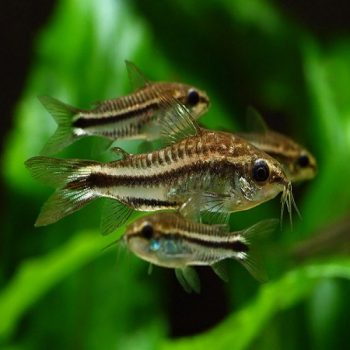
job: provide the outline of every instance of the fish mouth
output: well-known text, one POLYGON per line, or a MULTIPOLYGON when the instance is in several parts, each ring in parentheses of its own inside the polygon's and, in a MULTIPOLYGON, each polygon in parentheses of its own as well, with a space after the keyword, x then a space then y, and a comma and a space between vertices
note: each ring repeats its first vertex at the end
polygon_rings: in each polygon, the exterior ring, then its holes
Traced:
POLYGON ((301 216, 300 212, 295 202, 292 191, 292 184, 293 183, 289 182, 284 186, 281 198, 281 214, 280 218, 281 226, 282 228, 282 223, 284 214, 284 210, 285 206, 287 207, 287 211, 288 211, 291 228, 293 228, 292 214, 292 210, 294 207, 294 209, 300 218, 301 216))

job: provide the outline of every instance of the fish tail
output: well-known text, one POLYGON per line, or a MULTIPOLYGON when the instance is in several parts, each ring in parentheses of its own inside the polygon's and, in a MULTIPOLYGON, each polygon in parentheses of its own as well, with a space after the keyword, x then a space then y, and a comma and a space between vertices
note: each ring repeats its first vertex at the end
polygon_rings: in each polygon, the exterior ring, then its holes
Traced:
POLYGON ((279 220, 275 219, 268 219, 266 220, 262 220, 246 229, 241 232, 241 235, 243 239, 243 243, 246 244, 247 248, 236 256, 239 261, 248 271, 254 278, 261 282, 266 282, 268 278, 267 274, 261 261, 260 255, 257 249, 258 244, 254 244, 255 239, 261 238, 265 237, 273 232, 276 228, 278 224, 279 220))
POLYGON ((25 164, 33 177, 51 186, 57 188, 55 192, 46 202, 43 206, 34 226, 44 226, 53 223, 83 207, 97 197, 89 185, 89 176, 91 172, 91 166, 101 164, 95 161, 83 160, 69 160, 52 158, 39 156, 40 157, 34 157, 26 161, 25 164))
POLYGON ((42 155, 48 155, 55 154, 59 152, 63 149, 68 146, 72 143, 78 138, 82 136, 75 135, 73 131, 72 120, 73 116, 79 112, 79 109, 78 109, 49 96, 40 96, 39 100, 54 118, 58 126, 55 132, 43 148, 41 152, 42 155))

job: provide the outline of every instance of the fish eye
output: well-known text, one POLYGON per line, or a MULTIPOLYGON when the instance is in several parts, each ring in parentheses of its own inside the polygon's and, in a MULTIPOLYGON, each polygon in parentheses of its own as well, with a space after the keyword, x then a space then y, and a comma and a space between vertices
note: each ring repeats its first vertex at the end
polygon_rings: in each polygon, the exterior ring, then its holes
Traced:
POLYGON ((263 159, 259 159, 255 161, 253 168, 253 177, 255 181, 259 182, 263 182, 267 180, 269 176, 270 171, 266 161, 262 160, 263 159))
POLYGON ((152 225, 148 223, 147 223, 142 227, 141 232, 141 234, 143 238, 147 239, 151 239, 153 237, 154 231, 152 225))
POLYGON ((194 106, 198 104, 200 98, 198 92, 194 89, 190 89, 188 92, 187 98, 187 102, 190 106, 194 106))
POLYGON ((301 155, 298 159, 298 165, 303 168, 308 166, 310 164, 310 160, 308 156, 306 155, 301 155))

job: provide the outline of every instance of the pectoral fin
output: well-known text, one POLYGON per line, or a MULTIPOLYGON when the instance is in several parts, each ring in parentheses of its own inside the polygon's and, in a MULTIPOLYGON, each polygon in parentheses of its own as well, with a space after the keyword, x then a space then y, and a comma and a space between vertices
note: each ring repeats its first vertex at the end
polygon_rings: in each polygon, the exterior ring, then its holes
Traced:
POLYGON ((227 200, 227 196, 219 195, 212 193, 206 192, 201 193, 193 193, 187 201, 181 206, 179 210, 180 214, 186 218, 199 222, 210 224, 218 224, 223 226, 223 227, 227 225, 229 219, 230 213, 225 210, 225 201, 227 200))

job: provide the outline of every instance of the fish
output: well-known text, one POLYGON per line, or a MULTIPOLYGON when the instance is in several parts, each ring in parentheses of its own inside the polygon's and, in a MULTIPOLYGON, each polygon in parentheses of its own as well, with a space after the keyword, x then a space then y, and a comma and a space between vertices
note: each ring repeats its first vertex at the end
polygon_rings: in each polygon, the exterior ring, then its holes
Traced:
POLYGON ((141 154, 130 154, 120 148, 113 148, 119 159, 111 162, 103 162, 75 159, 62 159, 40 156, 31 158, 24 163, 33 177, 57 189, 43 206, 34 226, 44 226, 53 223, 78 210, 97 198, 105 198, 106 202, 101 221, 102 234, 108 234, 126 222, 134 210, 150 212, 159 210, 172 209, 180 210, 182 215, 200 220, 202 214, 206 212, 211 214, 210 222, 225 223, 232 212, 250 209, 275 197, 282 192, 282 211, 286 204, 291 219, 291 208, 295 204, 292 193, 292 186, 278 161, 240 137, 226 132, 213 131, 202 128, 191 118, 191 114, 185 106, 171 102, 173 110, 169 110, 164 118, 163 133, 169 136, 169 144, 160 150, 141 154))
POLYGON ((58 126, 55 132, 41 151, 41 155, 54 155, 77 140, 89 136, 98 136, 104 138, 109 146, 113 141, 125 139, 151 141, 159 138, 159 131, 158 120, 163 116, 162 101, 166 97, 184 104, 191 112, 193 118, 197 118, 206 112, 209 107, 210 102, 209 98, 205 92, 191 85, 174 82, 152 82, 147 80, 142 73, 133 63, 126 61, 126 65, 130 76, 130 80, 134 81, 138 80, 136 91, 128 95, 99 102, 91 109, 83 109, 74 107, 49 96, 43 96, 39 97, 40 102, 53 117, 58 126))
POLYGON ((253 131, 249 132, 239 132, 237 135, 244 138, 258 148, 262 150, 278 160, 283 167, 286 174, 292 182, 300 182, 314 178, 317 172, 317 163, 315 157, 304 147, 285 135, 272 130, 265 123, 259 112, 252 108, 249 108, 247 113, 251 124, 254 124, 253 131))
POLYGON ((267 276, 262 267, 256 262, 251 245, 251 240, 258 235, 262 237, 275 229, 279 220, 275 219, 263 220, 241 231, 229 232, 226 225, 208 225, 187 220, 177 212, 162 212, 141 217, 128 226, 121 239, 133 254, 152 264, 163 267, 175 269, 177 278, 187 292, 193 290, 199 293, 200 287, 198 278, 191 267, 196 266, 210 266, 222 279, 227 280, 221 262, 226 259, 234 259, 241 263, 250 273, 253 277, 260 281, 267 281, 267 276))

